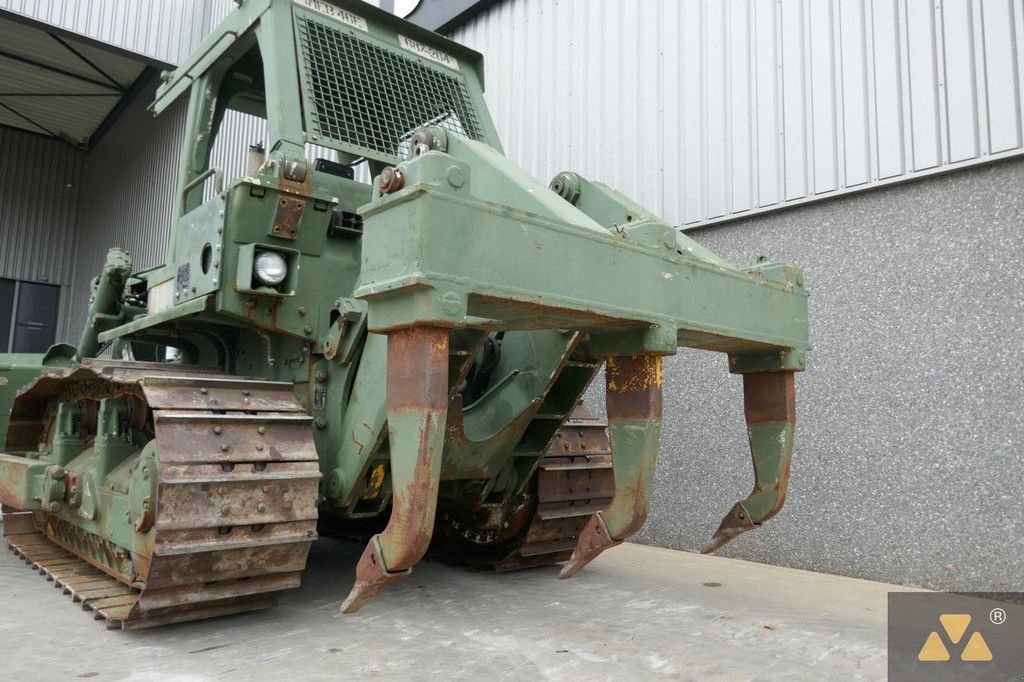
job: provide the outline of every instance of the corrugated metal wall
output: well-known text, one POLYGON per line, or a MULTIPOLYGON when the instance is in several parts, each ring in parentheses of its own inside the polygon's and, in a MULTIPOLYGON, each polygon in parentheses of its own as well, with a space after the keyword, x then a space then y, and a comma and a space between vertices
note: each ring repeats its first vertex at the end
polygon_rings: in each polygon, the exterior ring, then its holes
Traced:
POLYGON ((58 335, 62 334, 68 315, 69 287, 76 258, 77 239, 76 216, 84 156, 82 152, 61 141, 8 128, 0 128, 0 218, 0 277, 52 283, 62 286, 61 312, 58 321, 58 335))
POLYGON ((486 54, 487 97, 511 158, 543 180, 568 167, 611 183, 677 224, 701 224, 1021 152, 1022 44, 1024 40, 1024 0, 651 0, 626 4, 617 0, 507 0, 455 31, 454 38, 486 54))
POLYGON ((85 157, 81 196, 78 209, 79 243, 73 276, 74 288, 69 294, 71 315, 68 322, 70 337, 74 337, 82 327, 88 307, 89 282, 101 269, 108 249, 114 247, 125 249, 132 255, 135 269, 139 270, 163 263, 173 205, 178 157, 185 117, 184 102, 180 102, 155 119, 146 109, 154 91, 154 83, 130 105, 118 122, 85 157))
POLYGON ((0 10, 7 10, 165 63, 176 64, 186 57, 210 30, 213 4, 223 0, 0 0, 0 10))
POLYGON ((83 155, 80 151, 61 141, 7 128, 0 128, 0 146, 3 162, 0 166, 0 185, 3 189, 3 199, 0 203, 0 224, 3 228, 3 247, 0 251, 0 277, 57 283, 65 283, 74 261, 75 210, 78 198, 83 155))

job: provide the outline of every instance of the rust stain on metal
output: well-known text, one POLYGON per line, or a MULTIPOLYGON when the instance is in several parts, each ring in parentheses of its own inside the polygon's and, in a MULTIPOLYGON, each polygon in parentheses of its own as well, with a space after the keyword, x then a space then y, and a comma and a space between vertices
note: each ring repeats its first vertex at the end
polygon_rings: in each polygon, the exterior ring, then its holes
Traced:
POLYGON ((607 358, 606 379, 608 416, 610 420, 620 419, 656 417, 660 419, 662 408, 662 356, 653 354, 641 354, 607 358))
POLYGON ((415 327, 388 334, 387 395, 389 410, 401 408, 443 410, 447 404, 448 329, 434 327, 415 327))
POLYGON ((283 175, 280 184, 277 205, 273 222, 268 233, 268 235, 290 240, 294 240, 298 238, 306 205, 312 194, 312 174, 304 161, 290 160, 285 162, 283 175))
POLYGON ((702 549, 700 553, 707 554, 713 553, 732 540, 743 533, 753 529, 757 526, 751 519, 741 503, 736 503, 723 519, 718 529, 707 546, 702 549))
POLYGON ((467 442, 464 427, 464 415, 463 396, 457 392, 457 386, 451 390, 452 394, 449 401, 447 417, 445 443, 446 441, 446 450, 449 450, 460 447, 467 442))
POLYGON ((432 536, 439 484, 444 431, 448 402, 448 369, 449 333, 447 329, 432 327, 415 327, 392 332, 388 337, 387 387, 392 477, 394 485, 391 516, 385 530, 371 539, 357 567, 357 581, 341 610, 347 613, 356 611, 375 596, 384 586, 406 575, 427 550, 432 536), (415 446, 414 458, 401 448, 415 446))
POLYGON ((382 171, 380 177, 380 190, 381 194, 389 194, 398 191, 404 187, 405 181, 404 173, 400 170, 391 166, 386 166, 382 171))
POLYGON ((369 543, 359 561, 356 568, 356 579, 351 592, 342 607, 343 613, 353 613, 370 601, 382 590, 388 585, 403 579, 411 573, 411 568, 404 571, 389 571, 385 568, 376 535, 369 543))
MULTIPOLYGON (((652 425, 660 422, 662 415, 662 356, 653 354, 643 354, 609 360, 609 369, 606 373, 609 387, 606 400, 610 428, 614 429, 620 421, 628 419, 641 419, 652 425), (617 391, 611 388, 612 384, 617 384, 617 391)), ((648 484, 654 469, 658 445, 656 440, 652 443, 641 443, 636 445, 647 448, 644 452, 634 454, 639 460, 636 474, 628 481, 617 482, 616 498, 612 506, 629 510, 625 523, 615 529, 615 539, 624 540, 640 529, 647 517, 649 502, 648 484)))
POLYGON ((616 449, 617 465, 615 469, 615 496, 606 511, 594 514, 581 532, 576 548, 560 575, 565 579, 574 575, 603 551, 627 539, 641 527, 648 514, 650 486, 656 459, 662 410, 662 357, 653 353, 608 358, 606 373, 607 390, 606 401, 612 447, 616 449))
POLYGON ((608 377, 607 386, 609 392, 621 392, 625 393, 645 391, 650 388, 661 388, 663 380, 661 356, 650 354, 635 354, 624 356, 612 356, 607 358, 608 377))
POLYGON ((278 200, 276 212, 270 234, 273 236, 291 240, 297 239, 301 225, 302 219, 306 204, 306 200, 297 196, 282 194, 278 200))
POLYGON ((745 419, 748 424, 771 422, 787 422, 795 424, 795 380, 793 372, 763 372, 744 374, 744 401, 745 419))
MULTIPOLYGON (((269 327, 273 329, 279 329, 278 316, 284 301, 280 298, 273 298, 266 309, 269 320, 269 327)), ((248 317, 253 320, 253 309, 248 309, 248 317)))
POLYGON ((130 547, 118 546, 62 519, 60 514, 39 515, 39 530, 5 520, 6 533, 29 531, 20 546, 40 567, 58 556, 61 569, 50 576, 114 627, 133 629, 265 608, 273 604, 277 591, 297 587, 311 542, 316 538, 316 496, 320 475, 315 450, 308 436, 311 420, 286 386, 168 365, 89 360, 83 366, 43 376, 15 404, 25 416, 35 412, 38 424, 58 400, 81 403, 87 414, 102 398, 121 397, 133 402, 132 422, 153 429, 160 460, 152 500, 160 505, 155 519, 143 504, 135 522, 143 528, 130 547), (92 578, 83 584, 80 575, 92 578))

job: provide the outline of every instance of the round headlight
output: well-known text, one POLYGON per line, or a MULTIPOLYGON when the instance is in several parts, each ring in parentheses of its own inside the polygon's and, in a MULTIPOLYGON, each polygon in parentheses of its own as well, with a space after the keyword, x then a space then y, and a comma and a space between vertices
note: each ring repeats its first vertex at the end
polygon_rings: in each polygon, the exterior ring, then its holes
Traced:
POLYGON ((284 280, 287 274, 287 263, 285 258, 279 253, 271 251, 265 251, 257 254, 254 263, 254 271, 256 278, 260 283, 271 286, 275 286, 281 284, 284 280))

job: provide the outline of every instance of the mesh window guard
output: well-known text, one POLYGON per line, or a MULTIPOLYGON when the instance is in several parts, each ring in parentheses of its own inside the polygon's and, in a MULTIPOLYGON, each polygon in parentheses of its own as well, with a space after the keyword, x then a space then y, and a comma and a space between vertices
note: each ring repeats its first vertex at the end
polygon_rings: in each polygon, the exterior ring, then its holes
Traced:
POLYGON ((317 142, 334 141, 350 148, 346 151, 374 156, 383 160, 393 160, 407 150, 407 140, 416 129, 424 125, 436 125, 476 140, 484 138, 463 77, 442 68, 431 68, 413 58, 363 40, 304 15, 296 17, 302 55, 305 96, 314 109, 306 112, 308 130, 322 139, 317 142))

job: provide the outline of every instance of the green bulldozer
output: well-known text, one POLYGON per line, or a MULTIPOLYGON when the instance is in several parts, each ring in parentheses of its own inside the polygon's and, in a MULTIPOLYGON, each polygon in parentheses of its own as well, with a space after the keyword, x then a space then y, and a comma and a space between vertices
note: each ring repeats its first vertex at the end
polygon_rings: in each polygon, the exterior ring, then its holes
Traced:
POLYGON ((165 265, 136 271, 127 253, 114 248, 92 284, 87 320, 78 345, 57 344, 44 355, 0 355, 0 496, 7 544, 111 627, 142 628, 265 608, 298 583, 317 534, 364 537, 367 542, 342 611, 354 612, 409 572, 428 551, 445 560, 504 570, 563 562, 563 578, 636 532, 646 519, 662 418, 662 360, 682 347, 721 352, 743 381, 746 421, 755 474, 754 491, 729 510, 706 552, 776 515, 785 499, 795 422, 794 373, 806 367, 807 298, 801 269, 761 258, 749 268, 735 268, 616 190, 567 170, 542 185, 506 158, 484 101, 482 55, 357 0, 243 0, 181 67, 164 75, 151 109, 156 115, 187 96, 187 118, 165 265), (265 118, 266 136, 243 176, 226 179, 211 163, 211 149, 229 110, 265 118), (608 421, 586 414, 580 398, 603 367, 608 421))

